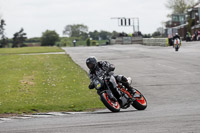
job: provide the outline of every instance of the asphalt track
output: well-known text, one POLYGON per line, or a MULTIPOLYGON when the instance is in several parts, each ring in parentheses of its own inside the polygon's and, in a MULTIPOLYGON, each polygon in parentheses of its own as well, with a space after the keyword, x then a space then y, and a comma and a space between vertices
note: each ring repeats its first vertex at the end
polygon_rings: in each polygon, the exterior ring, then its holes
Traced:
POLYGON ((112 133, 130 132, 141 133, 200 133, 200 61, 200 42, 191 42, 189 43, 184 43, 178 52, 177 52, 171 47, 146 46, 140 45, 117 45, 93 47, 70 47, 64 48, 74 61, 86 70, 85 61, 88 56, 96 56, 98 60, 106 60, 114 64, 116 68, 115 73, 132 77, 133 81, 133 86, 141 91, 147 99, 148 103, 147 109, 143 111, 138 111, 131 107, 118 113, 112 113, 107 109, 94 112, 72 113, 59 113, 52 115, 37 115, 30 117, 7 119, 9 120, 0 120, 0 133, 33 133, 37 132, 54 133, 66 132, 75 133, 101 133, 105 132, 112 133))

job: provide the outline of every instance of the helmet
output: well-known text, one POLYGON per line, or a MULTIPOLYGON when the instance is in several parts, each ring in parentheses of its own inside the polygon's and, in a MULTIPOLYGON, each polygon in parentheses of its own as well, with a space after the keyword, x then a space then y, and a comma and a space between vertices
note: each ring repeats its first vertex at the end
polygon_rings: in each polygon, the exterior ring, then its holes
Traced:
POLYGON ((175 33, 175 35, 178 35, 178 33, 175 33))
POLYGON ((91 71, 95 69, 97 65, 97 61, 95 57, 93 56, 90 57, 86 59, 86 64, 87 66, 91 71))

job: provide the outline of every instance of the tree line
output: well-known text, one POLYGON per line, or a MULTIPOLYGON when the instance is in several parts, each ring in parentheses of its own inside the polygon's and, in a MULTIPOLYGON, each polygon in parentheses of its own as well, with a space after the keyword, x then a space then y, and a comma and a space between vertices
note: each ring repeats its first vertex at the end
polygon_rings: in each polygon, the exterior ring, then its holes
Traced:
POLYGON ((85 43, 81 45, 88 45, 93 44, 91 45, 96 45, 96 40, 108 40, 113 37, 117 36, 119 33, 115 31, 111 32, 105 31, 99 31, 95 30, 92 32, 91 30, 89 33, 88 28, 88 26, 81 24, 67 25, 64 27, 63 34, 66 37, 60 37, 58 33, 55 32, 57 31, 51 30, 47 30, 43 32, 41 37, 30 38, 28 39, 26 34, 23 28, 22 28, 17 32, 13 34, 13 38, 9 39, 5 36, 5 28, 6 24, 4 19, 1 19, 0 28, 0 48, 9 47, 23 47, 27 46, 27 44, 35 43, 38 44, 38 43, 42 46, 52 46, 56 45, 61 46, 72 46, 73 39, 74 40, 75 40, 82 43, 85 43))

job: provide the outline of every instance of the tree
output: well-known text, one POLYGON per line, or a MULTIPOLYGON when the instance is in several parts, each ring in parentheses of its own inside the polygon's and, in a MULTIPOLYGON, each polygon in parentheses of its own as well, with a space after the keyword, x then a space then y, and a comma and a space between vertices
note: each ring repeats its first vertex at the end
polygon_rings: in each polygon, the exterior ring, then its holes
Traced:
POLYGON ((32 37, 34 38, 29 38, 25 41, 28 43, 39 43, 41 41, 41 37, 32 37))
POLYGON ((191 29, 194 24, 194 19, 188 18, 188 25, 186 27, 187 31, 191 33, 192 30, 191 29))
POLYGON ((153 37, 157 37, 161 35, 162 34, 158 31, 154 32, 152 35, 153 37))
POLYGON ((165 32, 165 29, 162 27, 158 27, 157 29, 157 33, 158 31, 162 37, 163 36, 165 32))
POLYGON ((8 44, 8 39, 5 35, 5 33, 4 30, 5 32, 4 26, 6 25, 4 19, 0 19, 0 48, 6 47, 8 44))
POLYGON ((111 38, 112 36, 113 38, 118 36, 120 34, 115 31, 111 32, 113 33, 106 31, 101 31, 99 32, 96 30, 92 32, 89 32, 90 39, 91 38, 94 40, 99 40, 99 39, 103 40, 107 40, 111 38))
POLYGON ((24 43, 25 40, 27 39, 26 34, 25 32, 24 34, 24 29, 22 28, 21 27, 20 31, 15 33, 13 39, 13 43, 12 47, 21 47, 25 46, 24 43))
POLYGON ((143 34, 143 38, 151 38, 152 37, 151 34, 143 34))
POLYGON ((89 32, 90 39, 91 38, 94 40, 98 40, 99 38, 99 32, 96 30, 92 31, 94 32, 89 32))
POLYGON ((100 39, 103 40, 108 40, 110 37, 111 39, 112 33, 105 31, 101 31, 99 34, 100 39))
POLYGON ((59 39, 59 35, 54 31, 46 30, 46 31, 42 33, 41 41, 41 45, 44 46, 51 46, 55 45, 56 41, 60 40, 59 39))
POLYGON ((90 46, 90 38, 87 38, 86 42, 87 46, 90 46))
POLYGON ((85 39, 85 37, 87 34, 88 30, 88 26, 81 24, 75 24, 73 25, 67 25, 64 29, 63 33, 64 35, 68 35, 70 37, 79 37, 83 36, 85 39))
POLYGON ((117 39, 115 38, 119 36, 119 34, 117 31, 113 31, 112 34, 112 38, 115 39, 117 39))
POLYGON ((194 6, 194 0, 168 0, 166 4, 165 5, 168 9, 172 10, 172 13, 176 14, 180 14, 185 13, 188 8, 190 8, 193 4, 194 6))
POLYGON ((91 38, 94 40, 98 40, 99 38, 99 32, 96 30, 92 31, 94 32, 89 32, 90 39, 91 38))
POLYGON ((84 32, 81 33, 81 38, 82 40, 86 40, 88 38, 88 34, 84 32))

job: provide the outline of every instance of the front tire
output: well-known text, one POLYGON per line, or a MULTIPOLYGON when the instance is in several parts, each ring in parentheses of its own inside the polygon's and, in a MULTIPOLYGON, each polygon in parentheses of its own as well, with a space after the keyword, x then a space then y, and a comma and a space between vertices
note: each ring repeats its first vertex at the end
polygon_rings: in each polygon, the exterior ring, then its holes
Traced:
POLYGON ((141 94, 143 93, 141 93, 136 89, 135 88, 136 94, 139 94, 140 96, 141 97, 137 98, 136 99, 133 103, 132 105, 135 109, 140 110, 145 110, 147 106, 147 102, 146 98, 141 94))
POLYGON ((178 51, 179 50, 179 46, 177 45, 176 44, 175 51, 178 51))
POLYGON ((120 106, 118 102, 114 102, 110 100, 106 92, 105 92, 101 94, 100 97, 100 98, 103 103, 110 111, 115 112, 119 112, 120 110, 120 106))

